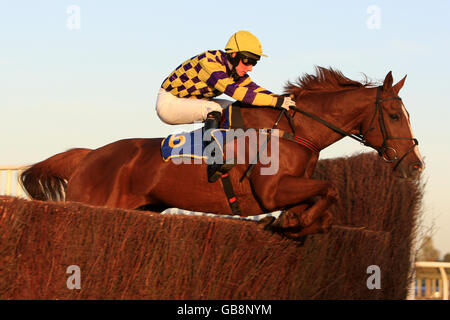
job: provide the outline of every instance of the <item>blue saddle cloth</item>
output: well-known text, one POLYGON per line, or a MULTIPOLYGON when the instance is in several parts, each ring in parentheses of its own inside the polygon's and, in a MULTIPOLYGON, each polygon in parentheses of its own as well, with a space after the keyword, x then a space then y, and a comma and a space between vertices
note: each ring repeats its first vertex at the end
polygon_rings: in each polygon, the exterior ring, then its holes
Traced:
MULTIPOLYGON (((205 143, 203 140, 203 128, 202 128, 189 132, 178 134, 171 134, 162 141, 161 148, 161 153, 164 161, 168 161, 173 158, 178 158, 182 157, 186 158, 205 159, 209 158, 205 154, 205 143)), ((218 146, 223 156, 224 144, 226 140, 227 129, 214 129, 211 133, 211 135, 218 146)))
MULTIPOLYGON (((179 134, 172 134, 168 136, 162 141, 161 148, 161 153, 164 161, 168 161, 173 158, 185 158, 202 159, 206 160, 208 158, 205 154, 205 143, 203 140, 203 128, 201 128, 193 131, 179 134)), ((224 144, 226 141, 228 129, 231 125, 232 104, 230 106, 224 109, 223 112, 221 124, 221 128, 212 130, 211 135, 221 151, 223 157, 224 144)))

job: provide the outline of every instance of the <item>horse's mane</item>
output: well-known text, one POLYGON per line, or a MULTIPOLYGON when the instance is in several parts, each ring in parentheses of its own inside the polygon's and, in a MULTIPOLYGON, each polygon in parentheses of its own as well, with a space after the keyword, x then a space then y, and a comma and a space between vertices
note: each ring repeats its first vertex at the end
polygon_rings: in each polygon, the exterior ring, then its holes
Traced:
POLYGON ((367 76, 363 74, 365 78, 363 82, 352 80, 344 76, 342 72, 332 69, 331 67, 327 69, 319 66, 315 66, 316 75, 305 74, 294 83, 289 82, 286 84, 284 89, 286 94, 294 95, 296 97, 309 92, 330 92, 353 89, 366 87, 375 85, 376 84, 368 80, 367 76))

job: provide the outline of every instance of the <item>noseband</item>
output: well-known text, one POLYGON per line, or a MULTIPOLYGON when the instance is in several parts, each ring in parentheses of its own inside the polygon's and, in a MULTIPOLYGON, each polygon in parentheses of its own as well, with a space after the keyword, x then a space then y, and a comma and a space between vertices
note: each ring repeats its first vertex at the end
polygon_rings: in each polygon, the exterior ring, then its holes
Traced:
POLYGON ((366 142, 365 144, 375 149, 383 160, 390 163, 397 161, 394 167, 395 171, 399 165, 403 160, 418 144, 418 140, 415 138, 402 137, 390 136, 387 131, 383 114, 383 102, 392 100, 396 100, 403 101, 399 96, 390 97, 390 98, 381 99, 381 92, 382 86, 377 87, 376 106, 375 112, 373 117, 368 128, 365 133, 360 136, 366 142), (383 139, 383 144, 379 147, 373 146, 367 143, 365 137, 369 131, 373 129, 373 123, 375 118, 378 113, 378 118, 379 126, 383 139), (397 156, 397 150, 391 147, 387 146, 387 141, 395 139, 406 140, 412 140, 413 144, 399 159, 397 156), (390 150, 393 154, 393 158, 391 158, 387 155, 390 150))
MULTIPOLYGON (((388 134, 383 114, 383 110, 382 106, 383 102, 393 100, 401 100, 400 96, 389 97, 391 98, 381 99, 381 91, 383 86, 377 87, 377 92, 375 106, 375 111, 368 128, 363 134, 354 134, 347 132, 328 122, 310 113, 295 107, 290 107, 295 111, 303 114, 321 123, 336 132, 344 136, 347 136, 359 142, 364 145, 375 149, 383 160, 390 163, 397 161, 393 170, 395 171, 399 165, 404 159, 418 144, 418 140, 415 138, 401 137, 391 136, 388 134), (378 113, 378 117, 379 127, 383 138, 383 142, 381 146, 372 146, 366 139, 367 133, 374 129, 373 125, 378 113), (387 146, 387 141, 395 139, 408 140, 413 140, 413 144, 399 159, 397 156, 397 150, 392 147, 387 146), (393 158, 388 157, 388 152, 393 153, 393 158)), ((295 114, 291 117, 295 116, 295 114)))

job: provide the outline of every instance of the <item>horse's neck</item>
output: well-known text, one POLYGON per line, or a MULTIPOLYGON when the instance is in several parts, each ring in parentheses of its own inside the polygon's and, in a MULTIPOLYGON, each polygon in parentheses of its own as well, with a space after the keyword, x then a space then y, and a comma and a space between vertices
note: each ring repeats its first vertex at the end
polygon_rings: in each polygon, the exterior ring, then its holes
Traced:
MULTIPOLYGON (((372 94, 371 89, 362 88, 358 89, 329 93, 323 94, 323 99, 312 94, 301 99, 298 107, 307 111, 330 123, 346 132, 359 135, 362 122, 375 107, 371 108, 371 103, 375 104, 375 95, 372 99, 372 94)), ((296 125, 300 130, 299 134, 305 134, 304 138, 311 139, 321 150, 343 138, 342 135, 326 127, 325 125, 305 116, 301 116, 296 119, 296 125)))

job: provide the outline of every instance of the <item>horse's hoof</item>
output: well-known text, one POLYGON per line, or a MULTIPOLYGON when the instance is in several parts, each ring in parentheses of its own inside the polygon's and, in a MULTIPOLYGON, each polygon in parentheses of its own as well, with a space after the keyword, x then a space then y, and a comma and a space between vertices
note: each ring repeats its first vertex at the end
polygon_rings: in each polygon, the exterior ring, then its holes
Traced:
POLYGON ((335 186, 332 186, 328 191, 328 192, 327 196, 331 199, 333 203, 337 202, 339 199, 339 193, 335 186))
POLYGON ((310 226, 313 222, 311 218, 307 215, 307 213, 303 215, 299 218, 299 223, 302 227, 306 227, 310 226))
POLYGON ((333 223, 333 217, 331 213, 327 211, 322 219, 322 225, 321 223, 320 233, 327 233, 331 230, 333 223))
POLYGON ((277 218, 273 225, 281 229, 292 228, 296 228, 300 226, 300 219, 298 214, 290 211, 285 211, 277 218))
POLYGON ((275 217, 266 217, 258 221, 258 225, 264 230, 268 230, 272 228, 272 225, 275 220, 275 217))

